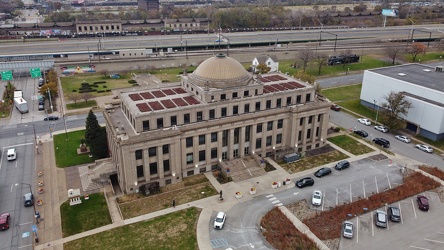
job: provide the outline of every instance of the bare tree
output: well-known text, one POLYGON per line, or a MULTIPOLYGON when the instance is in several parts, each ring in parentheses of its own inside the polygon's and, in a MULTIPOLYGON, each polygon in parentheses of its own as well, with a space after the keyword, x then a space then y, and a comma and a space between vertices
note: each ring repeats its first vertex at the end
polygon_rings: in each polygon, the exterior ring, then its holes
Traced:
POLYGON ((406 53, 412 55, 412 59, 414 63, 416 60, 416 58, 419 54, 424 53, 426 48, 424 44, 420 43, 412 43, 407 49, 406 53))
POLYGON ((385 47, 384 51, 387 55, 392 61, 393 66, 394 65, 396 60, 397 55, 403 51, 402 47, 398 46, 389 46, 385 47))
POLYGON ((83 98, 82 97, 79 93, 71 93, 67 95, 67 97, 70 101, 74 102, 75 106, 77 104, 77 100, 78 101, 83 98))
POLYGON ((105 77, 107 77, 108 73, 109 73, 108 69, 102 69, 101 71, 100 69, 100 74, 101 74, 105 77))
POLYGON ((404 92, 396 92, 392 91, 384 97, 384 101, 381 105, 382 108, 381 115, 385 125, 392 129, 401 129, 405 127, 405 120, 400 119, 400 115, 407 116, 409 109, 413 107, 411 102, 404 99, 405 95, 404 92))
POLYGON ((313 50, 309 49, 302 49, 304 50, 300 50, 297 55, 296 61, 300 61, 302 65, 303 72, 306 72, 306 67, 307 69, 308 64, 313 58, 314 55, 313 50))
POLYGON ((314 58, 314 60, 318 68, 318 75, 320 75, 322 67, 326 65, 328 60, 328 56, 324 53, 317 53, 314 58))
POLYGON ((87 103, 90 98, 91 100, 94 96, 89 92, 83 92, 85 93, 81 93, 81 98, 86 101, 84 102, 87 103))

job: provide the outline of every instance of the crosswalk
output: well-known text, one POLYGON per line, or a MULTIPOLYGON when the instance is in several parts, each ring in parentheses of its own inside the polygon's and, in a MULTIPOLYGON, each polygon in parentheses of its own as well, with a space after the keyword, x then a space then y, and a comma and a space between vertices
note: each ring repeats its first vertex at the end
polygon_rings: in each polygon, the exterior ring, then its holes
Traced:
POLYGON ((211 240, 211 245, 213 249, 216 248, 218 248, 228 246, 228 243, 226 238, 220 238, 222 239, 217 239, 211 240))
POLYGON ((278 207, 281 206, 283 206, 283 204, 272 194, 268 195, 265 197, 268 198, 269 201, 273 204, 278 207))

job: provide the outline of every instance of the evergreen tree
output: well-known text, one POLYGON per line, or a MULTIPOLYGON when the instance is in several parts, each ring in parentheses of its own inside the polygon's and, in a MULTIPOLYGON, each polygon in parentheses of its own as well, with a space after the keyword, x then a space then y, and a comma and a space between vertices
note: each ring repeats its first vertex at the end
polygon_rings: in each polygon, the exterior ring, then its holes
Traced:
POLYGON ((108 147, 106 135, 106 130, 99 125, 97 118, 91 109, 86 119, 86 123, 85 140, 89 144, 90 148, 92 154, 98 158, 103 158, 108 157, 108 147))
POLYGON ((86 126, 85 139, 88 144, 91 144, 96 138, 100 133, 100 128, 101 128, 95 115, 91 109, 86 119, 86 126))

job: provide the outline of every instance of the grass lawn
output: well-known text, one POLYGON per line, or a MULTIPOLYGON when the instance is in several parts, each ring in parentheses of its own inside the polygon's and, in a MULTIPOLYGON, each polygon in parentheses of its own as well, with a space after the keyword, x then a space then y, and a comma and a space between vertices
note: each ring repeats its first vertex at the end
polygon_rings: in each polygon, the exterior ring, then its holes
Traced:
MULTIPOLYGON (((444 53, 431 52, 429 53, 421 54, 417 55, 415 62, 417 63, 419 62, 423 62, 435 60, 442 60, 443 57, 444 59, 444 53)), ((413 58, 411 55, 407 54, 402 56, 404 57, 404 59, 409 61, 413 63, 413 58)))
POLYGON ((78 205, 70 206, 69 200, 62 204, 60 208, 61 215, 62 221, 62 229, 63 237, 66 237, 83 232, 106 225, 111 223, 111 219, 105 198, 102 193, 96 194, 91 194, 89 199, 85 201, 82 196, 82 203, 78 205))
POLYGON ((179 211, 162 216, 154 218, 150 220, 136 223, 129 225, 120 227, 73 241, 64 244, 63 248, 66 250, 89 249, 126 249, 130 250, 137 249, 146 249, 171 250, 175 249, 188 250, 198 250, 196 230, 198 218, 201 210, 197 208, 193 207, 188 209, 179 211))
MULTIPOLYGON (((183 67, 177 67, 175 68, 165 68, 148 70, 148 73, 154 75, 163 82, 178 82, 180 81, 180 77, 183 73, 183 67)), ((188 73, 191 73, 198 67, 194 66, 190 66, 186 68, 188 73)))
POLYGON ((359 142, 355 139, 349 136, 345 135, 340 135, 334 137, 328 138, 328 142, 329 141, 347 151, 355 155, 360 155, 371 152, 374 150, 370 148, 359 142))
POLYGON ((75 103, 70 103, 66 105, 67 109, 70 110, 85 108, 87 108, 97 106, 97 104, 96 100, 89 100, 86 102, 82 100, 75 103))
POLYGON ((339 105, 343 107, 361 115, 357 116, 355 114, 351 114, 357 117, 366 117, 373 121, 376 117, 376 112, 373 112, 373 110, 365 106, 361 105, 360 100, 358 99, 354 100, 350 100, 341 102, 337 102, 339 105))
POLYGON ((321 94, 327 97, 330 101, 334 102, 359 99, 361 91, 362 85, 363 84, 355 84, 353 85, 348 85, 344 86, 325 89, 321 89, 321 94))
POLYGON ((169 185, 161 189, 161 193, 152 195, 147 197, 141 194, 135 194, 127 195, 118 198, 119 205, 124 219, 132 218, 141 215, 161 210, 172 206, 172 200, 175 200, 177 205, 186 203, 208 197, 218 194, 218 191, 214 189, 214 188, 205 176, 202 174, 183 179, 185 180, 176 184, 169 185))
POLYGON ((316 167, 326 164, 331 163, 342 160, 348 158, 348 156, 339 151, 335 150, 330 152, 309 157, 305 157, 295 162, 290 163, 286 164, 281 164, 281 167, 285 169, 290 174, 302 171, 316 167))
MULTIPOLYGON (((76 90, 78 94, 81 83, 86 82, 91 85, 95 82, 106 81, 106 83, 99 83, 97 89, 100 90, 112 90, 112 89, 129 87, 133 86, 127 81, 131 79, 130 74, 120 74, 121 78, 115 79, 111 79, 108 75, 106 78, 103 74, 97 73, 85 73, 83 74, 79 74, 65 77, 61 77, 61 83, 64 95, 66 96, 76 90)), ((89 92, 95 97, 112 95, 112 92, 105 92, 101 93, 95 92, 89 92)))
POLYGON ((66 134, 65 133, 59 134, 53 136, 54 142, 54 146, 56 162, 57 167, 61 167, 61 168, 65 167, 94 162, 96 160, 95 156, 90 158, 88 154, 84 154, 80 155, 77 154, 77 149, 81 143, 81 139, 84 138, 85 130, 76 131, 70 132, 66 134))

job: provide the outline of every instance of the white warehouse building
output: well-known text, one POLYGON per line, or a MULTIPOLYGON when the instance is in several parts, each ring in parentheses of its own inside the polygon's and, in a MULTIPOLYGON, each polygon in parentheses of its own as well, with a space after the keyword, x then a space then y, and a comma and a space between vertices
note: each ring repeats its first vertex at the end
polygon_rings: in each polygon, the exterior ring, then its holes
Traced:
POLYGON ((406 120, 408 129, 414 132, 432 140, 438 140, 444 138, 444 77, 443 66, 432 67, 420 64, 408 64, 404 65, 366 70, 364 74, 360 98, 362 104, 372 108, 375 107, 379 108, 385 102, 385 98, 391 91, 398 92, 404 92, 406 100, 412 103, 412 107, 408 112, 407 117, 400 117, 406 120))

